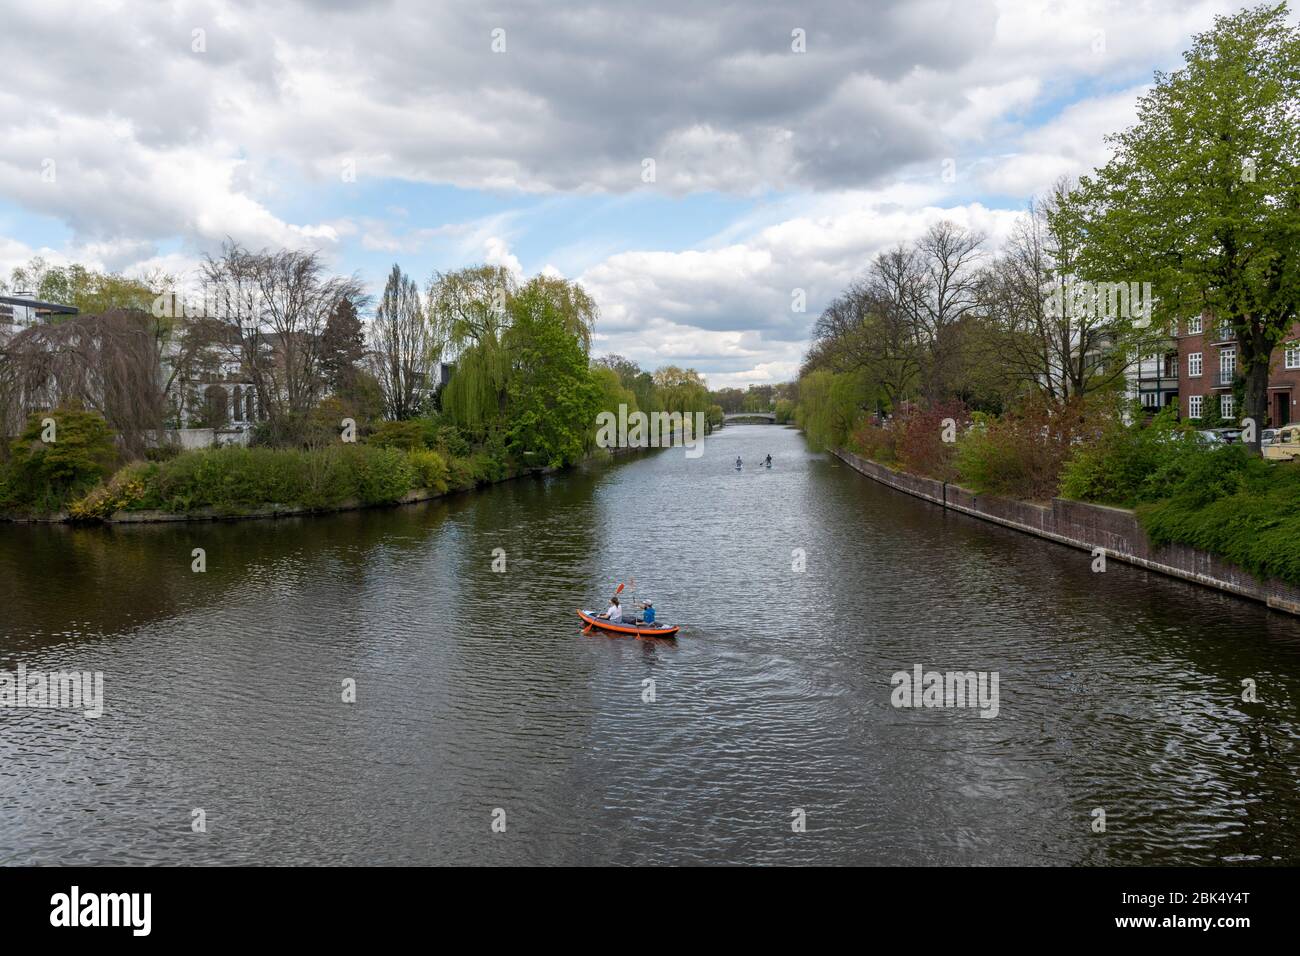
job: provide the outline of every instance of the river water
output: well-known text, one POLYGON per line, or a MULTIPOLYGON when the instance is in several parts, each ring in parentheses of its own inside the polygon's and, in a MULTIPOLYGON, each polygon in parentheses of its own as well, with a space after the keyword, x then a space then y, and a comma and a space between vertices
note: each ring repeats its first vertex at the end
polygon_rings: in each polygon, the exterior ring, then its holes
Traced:
POLYGON ((0 669, 102 671, 106 703, 99 719, 59 709, 0 709, 0 863, 602 863, 1131 864, 1300 862, 1300 623, 1252 604, 1118 564, 1093 574, 1089 555, 948 512, 870 482, 779 426, 726 427, 692 460, 679 449, 499 486, 429 504, 316 518, 106 529, 0 526, 0 669), (891 676, 922 669, 997 673, 999 709, 893 707, 891 676), (618 582, 636 578, 625 595, 654 599, 660 617, 685 628, 672 644, 581 635, 574 608, 600 605, 618 582), (193 548, 206 551, 207 572, 191 571, 193 548), (1255 681, 1259 702, 1242 702, 1243 680, 1255 681), (342 701, 345 680, 355 681, 356 703, 342 701))

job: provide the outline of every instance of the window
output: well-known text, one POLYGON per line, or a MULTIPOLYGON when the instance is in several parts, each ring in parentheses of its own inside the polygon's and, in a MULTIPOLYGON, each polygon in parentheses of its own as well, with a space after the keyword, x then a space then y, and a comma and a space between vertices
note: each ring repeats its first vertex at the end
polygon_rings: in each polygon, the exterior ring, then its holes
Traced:
POLYGON ((1188 354, 1188 376, 1200 376, 1202 373, 1203 353, 1197 352, 1188 354))
POLYGON ((1187 334, 1198 334, 1202 332, 1202 319, 1200 315, 1187 319, 1187 334))
POLYGON ((1300 368, 1300 345, 1296 346, 1288 346, 1285 351, 1285 369, 1295 369, 1300 368))
POLYGON ((1235 356, 1235 348, 1226 348, 1220 351, 1219 360, 1219 370, 1218 383, 1222 385, 1231 383, 1233 379, 1236 367, 1235 356))
POLYGON ((1234 418, 1234 404, 1235 400, 1233 395, 1224 395, 1220 397, 1220 413, 1223 418, 1229 419, 1234 418))
POLYGON ((1222 325, 1218 327, 1217 336, 1217 341, 1226 341, 1231 339, 1234 337, 1232 327, 1228 325, 1222 325))
POLYGON ((1197 419, 1201 418, 1202 412, 1203 396, 1197 395, 1193 395, 1189 397, 1189 404, 1188 417, 1192 419, 1197 419))

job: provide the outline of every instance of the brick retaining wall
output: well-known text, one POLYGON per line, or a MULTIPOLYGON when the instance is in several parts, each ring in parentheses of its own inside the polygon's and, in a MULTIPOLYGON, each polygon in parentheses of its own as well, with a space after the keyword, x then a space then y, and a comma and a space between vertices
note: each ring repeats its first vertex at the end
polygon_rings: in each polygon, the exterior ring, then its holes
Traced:
POLYGON ((1265 603, 1272 608, 1300 616, 1300 589, 1278 580, 1262 581, 1214 554, 1178 544, 1155 548, 1150 544, 1135 515, 1131 510, 1056 498, 1048 505, 982 495, 957 485, 899 471, 839 449, 833 453, 858 472, 881 483, 944 507, 1090 552, 1099 547, 1110 557, 1154 571, 1265 603))

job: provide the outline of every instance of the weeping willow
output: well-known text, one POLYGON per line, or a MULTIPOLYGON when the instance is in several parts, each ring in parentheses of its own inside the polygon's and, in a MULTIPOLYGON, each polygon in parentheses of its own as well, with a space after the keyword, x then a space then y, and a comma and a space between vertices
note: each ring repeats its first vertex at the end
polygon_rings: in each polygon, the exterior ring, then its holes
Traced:
POLYGON ((577 340, 585 354, 589 351, 592 332, 598 312, 595 302, 582 287, 557 277, 536 276, 519 288, 508 270, 498 266, 480 266, 434 275, 428 294, 429 318, 439 332, 438 336, 456 354, 455 369, 442 395, 442 410, 453 422, 481 439, 492 425, 504 420, 512 361, 510 339, 513 314, 521 309, 552 308, 567 332, 577 340))
POLYGON ((481 435, 491 423, 501 418, 511 366, 509 354, 496 335, 485 338, 464 350, 457 360, 455 370, 442 395, 442 410, 454 423, 476 435, 481 435))

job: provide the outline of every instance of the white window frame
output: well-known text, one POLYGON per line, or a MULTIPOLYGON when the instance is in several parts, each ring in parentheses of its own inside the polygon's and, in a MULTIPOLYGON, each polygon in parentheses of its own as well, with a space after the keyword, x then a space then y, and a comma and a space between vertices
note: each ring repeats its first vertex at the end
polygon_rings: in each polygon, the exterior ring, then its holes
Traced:
POLYGON ((1203 352, 1188 353, 1188 369, 1187 371, 1188 377, 1199 377, 1202 375, 1203 363, 1203 352))
POLYGON ((1235 419, 1235 399, 1234 395, 1228 394, 1220 396, 1220 414, 1223 419, 1235 419))
POLYGON ((1200 315, 1187 319, 1187 334, 1200 334, 1202 331, 1202 319, 1200 315))
POLYGON ((1199 395, 1189 395, 1188 416, 1189 419, 1199 419, 1202 417, 1203 403, 1203 396, 1199 395))
POLYGON ((1285 351, 1284 364, 1285 369, 1289 370, 1294 369, 1300 369, 1300 345, 1287 347, 1285 351))

